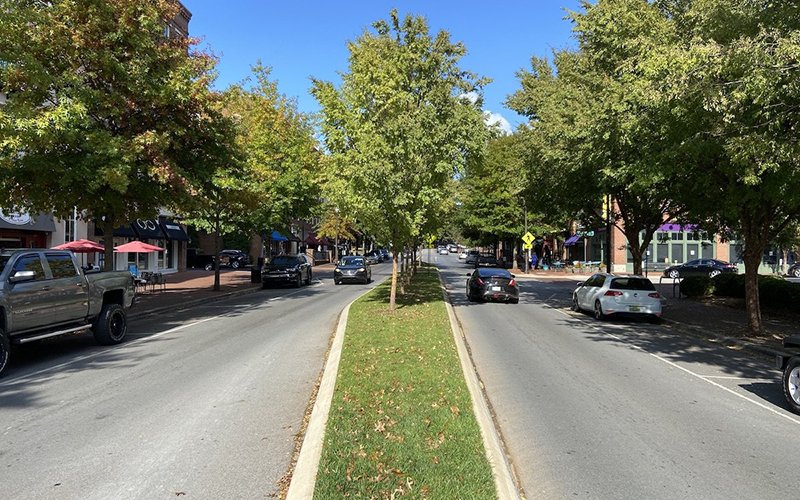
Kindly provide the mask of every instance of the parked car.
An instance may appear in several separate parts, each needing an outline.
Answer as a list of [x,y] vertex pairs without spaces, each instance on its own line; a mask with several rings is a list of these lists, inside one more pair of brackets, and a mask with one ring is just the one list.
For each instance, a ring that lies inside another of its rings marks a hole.
[[479,257],[480,255],[479,251],[477,250],[469,250],[465,259],[465,263],[474,265]]
[[783,340],[784,350],[790,353],[788,357],[778,353],[776,357],[776,362],[777,368],[783,372],[782,379],[782,386],[784,395],[791,411],[800,414],[800,335],[790,335]]
[[449,244],[447,248],[450,253],[457,253],[458,251],[458,245],[454,244]]
[[263,289],[275,284],[292,284],[297,287],[310,284],[312,279],[312,265],[308,257],[304,254],[298,254],[294,255],[282,255],[274,257],[262,270],[261,278]]
[[384,255],[381,251],[376,249],[369,252],[366,255],[368,258],[373,259],[375,264],[383,262],[385,260],[387,260]]
[[448,255],[449,253],[448,249],[445,247],[440,247],[438,250],[438,254],[441,255]]
[[800,278],[800,262],[795,262],[797,263],[792,264],[787,271],[787,275],[795,277]]
[[366,254],[363,256],[359,256],[365,261],[367,265],[375,265],[379,263],[380,262],[379,257],[379,256],[372,252]]
[[670,266],[664,270],[663,276],[671,278],[681,278],[689,276],[698,276],[703,275],[713,277],[723,273],[738,273],[738,269],[736,265],[723,261],[715,259],[695,259],[679,265]]
[[250,258],[248,254],[240,250],[225,249],[220,252],[220,266],[231,267],[229,268],[236,269],[250,265]]
[[458,256],[459,260],[464,260],[467,258],[468,254],[466,250],[462,250],[459,254]]
[[519,290],[514,276],[504,269],[492,268],[477,268],[474,272],[466,274],[469,278],[466,285],[466,293],[469,301],[486,300],[497,300],[515,304],[519,302]]
[[334,270],[334,283],[338,285],[344,282],[360,282],[366,284],[371,281],[371,271],[370,267],[366,262],[364,258],[360,256],[344,256],[338,262]]
[[381,260],[385,262],[391,259],[391,256],[388,250],[389,249],[387,249],[383,248],[378,250],[381,254],[382,259]]
[[9,358],[11,343],[21,344],[56,336],[91,330],[97,343],[104,345],[118,344],[124,340],[127,332],[127,311],[133,304],[135,296],[134,278],[129,271],[119,271],[84,273],[73,253],[69,251],[46,249],[23,249],[0,255],[0,310],[2,325],[0,332],[0,373],[4,368]]
[[584,282],[578,284],[572,295],[572,309],[576,311],[584,310],[593,312],[595,318],[601,320],[611,316],[627,315],[638,316],[644,315],[653,322],[660,321],[662,310],[661,297],[650,280],[641,276],[620,276],[604,273],[597,273]]

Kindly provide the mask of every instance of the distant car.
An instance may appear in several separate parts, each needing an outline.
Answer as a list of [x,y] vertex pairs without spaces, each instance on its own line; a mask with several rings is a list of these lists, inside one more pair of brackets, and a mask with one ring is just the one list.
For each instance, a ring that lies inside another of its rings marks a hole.
[[334,270],[334,283],[338,285],[344,282],[360,282],[366,284],[371,281],[371,271],[369,266],[364,258],[360,256],[345,256],[340,259]]
[[381,254],[381,260],[385,262],[391,259],[391,256],[388,250],[384,248],[378,250]]
[[458,258],[461,260],[465,260],[467,258],[468,254],[466,250],[462,250],[459,254]]
[[790,266],[787,272],[787,275],[792,276],[798,278],[800,278],[800,262],[796,262]]
[[438,254],[441,255],[448,255],[449,253],[448,249],[445,247],[443,247],[438,249]]
[[308,257],[302,253],[295,255],[282,255],[274,257],[262,270],[262,288],[266,288],[275,284],[292,284],[297,287],[310,284],[312,280],[312,266]]
[[374,264],[380,263],[386,260],[384,254],[379,250],[372,250],[366,254],[367,259],[371,258],[374,259]]
[[458,245],[454,244],[449,244],[447,248],[450,253],[457,253],[458,251]]
[[474,264],[476,268],[479,267],[500,267],[499,262],[496,257],[492,256],[479,256],[476,260]]
[[611,316],[621,316],[625,315],[640,316],[646,316],[652,322],[660,321],[662,310],[661,297],[650,280],[641,276],[619,276],[603,273],[597,273],[584,282],[580,283],[572,295],[572,309],[576,311],[584,310],[593,312],[595,318],[601,320]]
[[682,278],[690,276],[707,276],[712,278],[722,273],[738,273],[738,269],[736,265],[723,261],[715,259],[695,259],[680,265],[670,266],[664,270],[663,276],[671,278]]
[[380,261],[380,257],[374,253],[372,252],[371,252],[364,255],[363,258],[365,261],[367,265],[374,265],[379,263]]
[[470,277],[467,281],[466,290],[467,297],[469,301],[485,300],[497,300],[515,304],[519,302],[519,290],[514,276],[504,269],[490,268],[478,268],[473,272],[466,275]]
[[465,263],[468,264],[475,264],[480,255],[479,251],[477,250],[469,250],[465,259]]

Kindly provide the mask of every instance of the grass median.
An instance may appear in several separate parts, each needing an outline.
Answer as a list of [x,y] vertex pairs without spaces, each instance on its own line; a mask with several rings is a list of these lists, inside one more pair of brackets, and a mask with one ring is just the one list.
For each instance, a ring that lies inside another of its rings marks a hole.
[[397,310],[391,314],[388,309],[389,288],[388,281],[354,303],[350,310],[336,386],[326,429],[325,441],[315,488],[315,498],[361,497],[387,498],[407,495],[416,498],[496,498],[495,486],[456,350],[436,270],[423,270],[416,275],[405,295],[398,294]]

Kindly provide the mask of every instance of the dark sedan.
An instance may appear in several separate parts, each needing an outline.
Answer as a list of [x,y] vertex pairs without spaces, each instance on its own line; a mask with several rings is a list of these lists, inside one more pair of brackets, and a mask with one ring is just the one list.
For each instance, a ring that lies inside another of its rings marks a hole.
[[712,278],[722,273],[738,273],[738,269],[736,265],[723,261],[715,259],[695,259],[680,265],[671,266],[664,270],[663,276],[671,278],[682,278],[690,276],[707,276]]
[[468,300],[472,301],[483,300],[497,300],[515,304],[519,302],[519,290],[514,275],[510,274],[507,270],[499,268],[478,268],[472,273],[466,275],[470,277],[467,281],[466,290]]
[[266,288],[271,285],[276,284],[291,284],[299,288],[302,284],[310,285],[312,278],[312,265],[307,256],[302,254],[295,255],[282,255],[274,257],[270,262],[262,271],[262,288]]
[[369,266],[363,257],[359,256],[345,256],[340,259],[334,270],[334,283],[338,285],[344,282],[357,282],[366,284],[371,281],[371,271]]

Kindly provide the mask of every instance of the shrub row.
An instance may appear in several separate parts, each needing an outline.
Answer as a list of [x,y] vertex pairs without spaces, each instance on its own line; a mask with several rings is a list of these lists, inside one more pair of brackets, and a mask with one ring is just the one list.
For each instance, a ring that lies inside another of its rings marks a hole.
[[[696,276],[688,277],[682,280],[680,286],[681,293],[689,297],[700,297],[713,295],[728,297],[745,298],[745,276],[741,274],[721,274],[713,278],[702,276]],[[792,310],[800,313],[800,284],[792,283],[778,276],[769,276],[759,275],[758,281],[760,302],[763,307]]]

